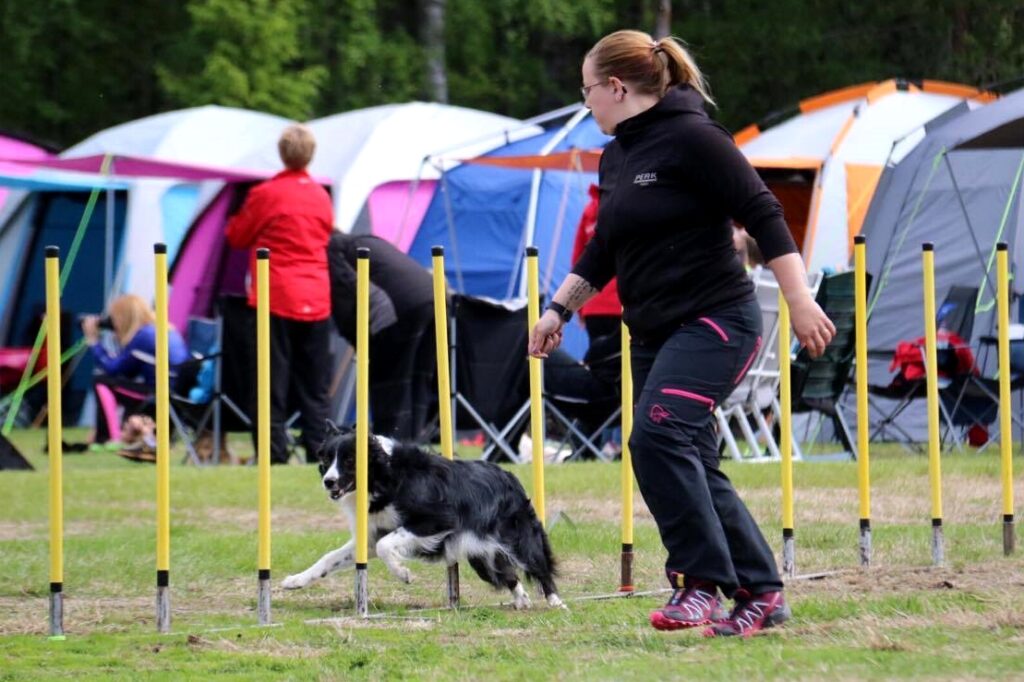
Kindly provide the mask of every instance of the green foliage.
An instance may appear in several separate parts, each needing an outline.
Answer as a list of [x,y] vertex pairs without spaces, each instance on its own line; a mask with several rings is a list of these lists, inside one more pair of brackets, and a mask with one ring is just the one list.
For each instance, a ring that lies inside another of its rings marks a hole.
[[213,103],[260,110],[304,120],[313,112],[317,93],[328,75],[324,66],[303,64],[299,42],[300,14],[305,7],[302,0],[192,0],[187,4],[192,23],[183,40],[180,59],[161,64],[157,70],[160,84],[173,102],[182,106],[193,106]]
[[[211,103],[248,107],[298,118],[311,118],[372,105],[428,98],[424,50],[420,43],[420,3],[410,0],[202,0],[124,3],[117,0],[39,0],[0,3],[0,71],[5,77],[5,96],[0,99],[0,127],[68,145],[101,128],[171,108]],[[890,77],[933,78],[977,85],[1011,81],[1024,73],[1024,7],[1016,0],[915,0],[838,3],[828,0],[673,0],[673,32],[687,41],[710,81],[719,104],[717,116],[733,130],[824,90]],[[490,0],[486,2],[448,0],[445,4],[448,90],[450,102],[523,118],[576,101],[581,58],[600,36],[619,28],[654,29],[659,0]]]

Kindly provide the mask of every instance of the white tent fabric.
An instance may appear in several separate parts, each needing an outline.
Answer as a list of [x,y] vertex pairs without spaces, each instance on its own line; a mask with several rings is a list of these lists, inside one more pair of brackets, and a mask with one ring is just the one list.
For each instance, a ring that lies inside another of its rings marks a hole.
[[[810,270],[846,268],[849,262],[852,239],[858,232],[879,176],[898,142],[912,140],[925,123],[964,101],[978,107],[992,96],[969,87],[930,81],[915,83],[891,80],[880,83],[871,83],[821,95],[801,102],[796,115],[763,131],[754,125],[736,135],[742,150],[758,169],[812,169],[817,164],[809,206],[802,207],[807,216],[802,251]],[[906,154],[914,146],[903,143],[901,153]]]
[[[515,119],[466,108],[434,103],[413,102],[373,107],[317,119],[308,124],[317,138],[318,149],[310,168],[313,175],[332,179],[336,224],[342,231],[351,231],[372,191],[382,184],[397,181],[433,180],[440,176],[438,170],[424,163],[425,159],[458,147],[461,155],[475,156],[502,144],[505,131],[522,128],[521,122]],[[260,151],[263,162],[277,153],[275,149]]]
[[[116,126],[97,133],[65,151],[61,157],[78,157],[96,154],[119,154],[149,157],[166,161],[223,167],[239,167],[240,160],[248,156],[254,146],[276,141],[284,127],[292,122],[285,118],[248,110],[210,105],[159,114]],[[214,195],[219,183],[205,183],[206,187],[171,180],[137,179],[130,183],[126,219],[125,242],[121,248],[123,270],[116,279],[122,291],[131,291],[149,299],[153,294],[152,244],[159,241],[167,243],[171,258],[185,231]],[[276,166],[255,166],[247,158],[245,168],[262,171]]]

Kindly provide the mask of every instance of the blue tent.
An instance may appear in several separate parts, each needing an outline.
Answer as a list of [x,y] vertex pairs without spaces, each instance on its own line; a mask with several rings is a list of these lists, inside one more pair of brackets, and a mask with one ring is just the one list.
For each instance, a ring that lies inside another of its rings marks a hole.
[[[408,254],[426,267],[431,265],[431,246],[445,246],[447,279],[459,292],[499,299],[525,296],[523,259],[525,247],[531,245],[538,247],[541,293],[549,298],[568,273],[576,227],[588,199],[587,190],[590,183],[596,182],[596,174],[576,171],[544,171],[537,169],[513,169],[473,164],[463,164],[444,173]],[[575,149],[588,150],[602,147],[611,139],[600,131],[587,110],[579,109],[564,125],[512,141],[485,156],[512,156],[543,155]],[[586,349],[586,336],[574,323],[567,330],[564,347],[579,358]]]

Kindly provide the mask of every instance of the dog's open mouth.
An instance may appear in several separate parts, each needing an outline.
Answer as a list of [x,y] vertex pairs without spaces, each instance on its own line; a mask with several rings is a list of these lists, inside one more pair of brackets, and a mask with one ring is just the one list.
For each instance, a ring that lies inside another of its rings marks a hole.
[[336,501],[343,497],[345,495],[354,490],[354,483],[346,488],[338,488],[330,490],[329,493],[330,499]]

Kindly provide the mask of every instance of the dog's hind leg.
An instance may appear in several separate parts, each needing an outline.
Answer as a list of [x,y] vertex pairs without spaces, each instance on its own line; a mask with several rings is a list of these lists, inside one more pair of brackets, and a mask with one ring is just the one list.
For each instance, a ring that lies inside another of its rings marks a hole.
[[513,607],[517,610],[527,609],[531,606],[529,597],[518,576],[514,565],[503,553],[499,552],[492,555],[472,555],[468,557],[469,564],[484,581],[499,589],[504,587],[512,593]]
[[449,533],[444,533],[428,536],[419,536],[403,527],[400,527],[380,538],[376,545],[376,553],[386,565],[393,575],[406,583],[412,583],[412,575],[408,568],[403,564],[402,560],[416,557],[429,558],[437,556],[439,546],[443,543]]
[[[341,547],[327,553],[305,571],[286,577],[280,585],[285,589],[301,589],[331,573],[354,565],[355,555],[355,541],[353,537]],[[367,549],[370,557],[374,557],[374,548],[371,544]]]

